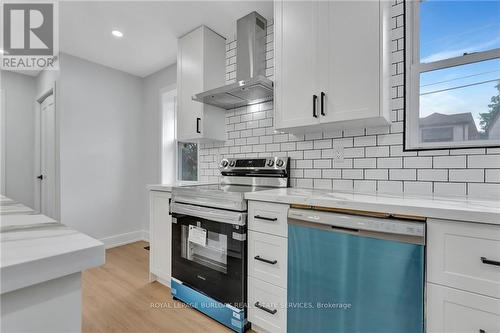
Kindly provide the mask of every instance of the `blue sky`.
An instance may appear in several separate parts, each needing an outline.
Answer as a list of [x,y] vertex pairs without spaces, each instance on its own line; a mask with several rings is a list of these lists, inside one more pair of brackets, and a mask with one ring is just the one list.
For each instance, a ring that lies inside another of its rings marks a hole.
[[[420,54],[421,62],[429,62],[459,56],[465,52],[469,53],[496,48],[500,48],[500,1],[457,1],[427,0],[421,4],[420,21]],[[472,112],[479,130],[478,112],[487,112],[490,98],[497,93],[494,79],[500,79],[500,60],[496,59],[479,63],[425,73],[421,75],[421,102],[420,113],[421,117],[437,112],[444,113],[453,113]],[[460,86],[474,84],[469,87],[459,88]]]

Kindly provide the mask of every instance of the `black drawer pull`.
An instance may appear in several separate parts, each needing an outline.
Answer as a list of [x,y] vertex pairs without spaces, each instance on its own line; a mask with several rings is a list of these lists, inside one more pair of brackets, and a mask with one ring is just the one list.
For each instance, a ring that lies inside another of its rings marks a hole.
[[317,95],[313,95],[313,117],[317,118],[318,117],[316,109],[318,96]]
[[485,257],[481,257],[481,260],[483,264],[493,265],[498,266],[500,266],[500,261],[498,261],[490,260]]
[[264,216],[255,215],[254,218],[268,221],[276,221],[279,219],[275,218],[263,217]]
[[277,263],[277,260],[270,260],[262,258],[258,255],[253,258],[256,260],[258,260],[266,263],[271,264],[273,265]]
[[486,331],[482,329],[479,329],[479,333],[486,333]]
[[201,133],[200,128],[200,124],[201,118],[196,118],[196,131],[197,133]]
[[321,97],[321,106],[320,108],[322,117],[323,116],[325,116],[324,106],[325,100],[325,95],[327,95],[323,92],[322,91],[320,95]]
[[253,305],[258,308],[273,315],[277,313],[277,309],[272,310],[264,306],[260,305],[260,304],[261,303],[257,302]]

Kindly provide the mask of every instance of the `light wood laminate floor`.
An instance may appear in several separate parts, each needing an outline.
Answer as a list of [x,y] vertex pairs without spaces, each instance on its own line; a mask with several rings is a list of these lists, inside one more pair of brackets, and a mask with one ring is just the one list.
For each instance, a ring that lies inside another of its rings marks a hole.
[[[84,333],[95,333],[128,332],[132,333],[149,332],[175,333],[206,332],[228,333],[232,331],[220,324],[195,310],[188,308],[181,302],[172,300],[170,289],[157,282],[150,283],[148,279],[149,252],[142,247],[149,245],[145,242],[138,242],[106,250],[106,264],[100,267],[84,271],[82,284],[83,294],[83,313],[82,324]],[[152,304],[161,305],[153,308]]]

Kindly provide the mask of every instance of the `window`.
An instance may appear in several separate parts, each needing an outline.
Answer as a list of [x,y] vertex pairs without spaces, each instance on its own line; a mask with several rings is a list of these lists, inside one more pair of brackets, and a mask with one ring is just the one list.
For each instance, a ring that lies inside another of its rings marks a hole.
[[500,1],[454,1],[424,0],[422,1],[406,1],[406,81],[407,85],[405,125],[405,149],[431,149],[478,146],[500,146]]
[[190,143],[178,142],[178,152],[177,156],[178,162],[178,180],[183,181],[198,181],[198,147],[196,143]]
[[176,134],[177,91],[175,85],[162,89],[161,94],[161,116],[162,120],[161,127],[162,136],[161,149],[161,179],[164,184],[172,183],[176,181],[198,181],[198,147],[196,143],[178,142]]

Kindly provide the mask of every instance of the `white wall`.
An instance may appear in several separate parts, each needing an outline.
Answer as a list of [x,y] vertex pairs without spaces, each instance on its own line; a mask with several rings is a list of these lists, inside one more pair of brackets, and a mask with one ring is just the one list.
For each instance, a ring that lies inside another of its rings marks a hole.
[[144,222],[144,229],[149,231],[148,208],[148,199],[146,187],[147,184],[156,184],[161,183],[161,157],[160,152],[161,146],[161,114],[160,93],[163,88],[175,85],[176,81],[176,65],[174,64],[148,76],[143,79],[143,111],[142,115],[143,145],[142,153],[141,157],[144,162],[143,167],[143,182],[145,186],[141,189],[143,213],[142,218]]
[[6,71],[1,71],[1,87],[5,92],[5,115],[5,175],[6,179],[5,188],[5,195],[30,207],[34,207],[35,175],[34,167],[35,125],[35,119],[36,79],[30,76]]
[[96,238],[102,239],[106,242],[128,241],[142,236],[144,203],[145,192],[142,177],[144,165],[151,162],[143,159],[142,102],[142,80],[137,77],[72,56],[64,54],[61,57],[61,71],[58,83],[60,122],[61,214],[61,222]]

